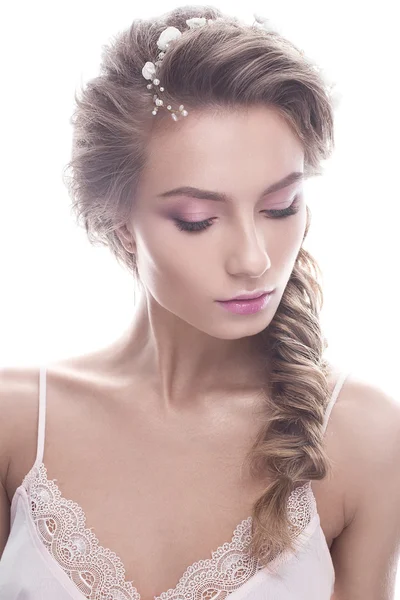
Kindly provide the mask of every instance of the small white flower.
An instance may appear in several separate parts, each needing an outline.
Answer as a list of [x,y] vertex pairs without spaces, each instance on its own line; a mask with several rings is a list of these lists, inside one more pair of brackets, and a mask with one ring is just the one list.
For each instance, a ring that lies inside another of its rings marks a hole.
[[263,29],[268,32],[275,33],[279,33],[277,28],[268,17],[264,17],[256,13],[253,13],[254,18],[256,22],[256,25],[262,29]]
[[189,28],[194,29],[204,26],[208,23],[207,22],[206,18],[192,18],[187,20],[186,21],[186,22]]
[[181,31],[174,27],[170,26],[165,29],[161,34],[157,42],[157,45],[160,50],[166,50],[167,46],[169,42],[178,38],[182,35]]
[[144,78],[150,80],[154,77],[156,69],[154,63],[150,62],[146,62],[143,68],[142,69],[142,74]]
[[269,19],[260,15],[256,13],[253,13],[254,19],[260,24],[268,23]]

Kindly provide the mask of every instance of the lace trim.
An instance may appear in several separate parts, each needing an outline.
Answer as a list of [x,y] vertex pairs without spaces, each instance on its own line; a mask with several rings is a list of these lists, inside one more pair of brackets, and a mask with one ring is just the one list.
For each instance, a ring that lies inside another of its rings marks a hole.
[[[86,528],[86,517],[81,507],[75,502],[64,498],[54,480],[48,480],[46,467],[42,464],[31,469],[22,482],[30,501],[31,514],[39,537],[52,556],[84,596],[90,600],[141,600],[141,596],[131,581],[125,581],[125,566],[115,552],[101,546],[97,538],[90,528]],[[223,600],[247,581],[258,571],[265,566],[246,552],[251,539],[252,517],[248,517],[239,524],[234,531],[231,542],[222,545],[212,553],[212,558],[201,560],[188,567],[176,586],[154,598],[158,600]],[[288,514],[293,537],[297,537],[307,527],[317,510],[315,499],[310,486],[311,481],[293,491],[288,500]],[[268,565],[274,567],[286,561],[290,555],[280,554]]]

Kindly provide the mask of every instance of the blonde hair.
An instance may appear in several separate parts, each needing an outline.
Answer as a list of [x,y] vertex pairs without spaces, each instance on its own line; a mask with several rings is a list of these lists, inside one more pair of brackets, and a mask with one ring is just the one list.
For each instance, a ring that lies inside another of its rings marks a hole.
[[[159,50],[156,41],[166,26],[175,26],[183,32],[187,30],[186,19],[195,17],[224,18],[213,25],[192,30],[171,43],[158,72],[165,90],[163,97],[175,108],[182,103],[189,112],[196,109],[223,110],[262,104],[279,112],[303,144],[306,176],[322,175],[321,162],[330,156],[334,146],[333,105],[327,84],[316,66],[293,44],[276,32],[268,32],[253,25],[247,25],[211,6],[184,6],[151,20],[135,20],[128,29],[120,33],[104,48],[100,74],[86,84],[79,97],[75,94],[76,107],[72,120],[74,131],[72,157],[66,168],[71,176],[64,175],[78,223],[83,224],[91,244],[107,245],[117,260],[131,272],[137,274],[134,255],[126,251],[116,231],[129,217],[141,171],[146,161],[146,144],[153,129],[172,117],[164,108],[154,117],[151,112],[154,107],[152,95],[142,74],[142,68],[147,61],[156,61]],[[266,563],[284,550],[294,551],[286,506],[290,494],[301,483],[325,478],[331,466],[323,444],[323,419],[328,400],[329,363],[322,356],[328,345],[321,331],[319,315],[323,302],[319,267],[310,254],[301,247],[278,308],[269,326],[259,336],[267,364],[265,390],[265,422],[249,456],[252,471],[268,473],[271,479],[253,508],[253,529],[249,552]],[[310,212],[307,206],[306,237],[310,224]]]

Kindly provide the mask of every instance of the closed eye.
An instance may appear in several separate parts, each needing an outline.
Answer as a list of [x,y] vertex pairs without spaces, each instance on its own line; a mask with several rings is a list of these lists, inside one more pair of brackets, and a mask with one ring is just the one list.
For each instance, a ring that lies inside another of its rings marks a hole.
[[[175,218],[174,221],[179,230],[183,231],[194,232],[198,232],[206,229],[212,225],[212,223],[215,219],[215,217],[204,220],[196,222],[190,221],[190,222]],[[284,209],[273,209],[260,211],[266,214],[270,218],[275,219],[279,219],[283,218],[288,217],[297,213],[300,208],[296,202],[300,196],[296,196],[290,206]]]

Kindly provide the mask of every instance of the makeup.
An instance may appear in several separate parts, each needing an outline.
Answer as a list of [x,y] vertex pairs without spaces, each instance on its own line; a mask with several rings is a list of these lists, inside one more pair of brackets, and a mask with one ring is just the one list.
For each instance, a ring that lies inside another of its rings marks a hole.
[[225,301],[217,301],[218,304],[228,311],[236,314],[245,315],[253,314],[258,312],[262,310],[267,306],[269,302],[273,292],[269,293],[265,293],[258,297],[251,299],[243,300],[237,299]]

